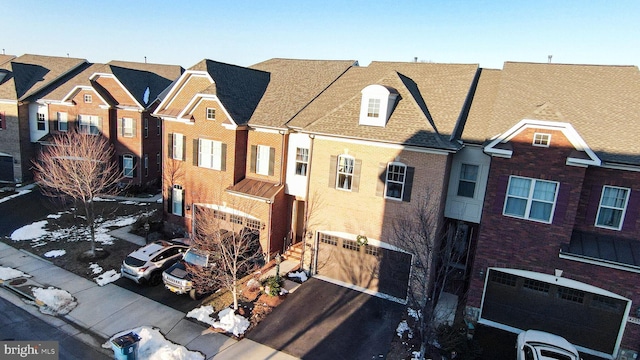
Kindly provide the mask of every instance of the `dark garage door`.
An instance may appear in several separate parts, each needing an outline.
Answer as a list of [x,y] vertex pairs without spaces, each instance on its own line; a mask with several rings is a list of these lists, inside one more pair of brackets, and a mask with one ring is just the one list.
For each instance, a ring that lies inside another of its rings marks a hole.
[[[481,318],[520,329],[536,329],[560,335],[576,345],[608,354],[613,354],[627,304],[626,300],[587,291],[574,287],[562,286],[550,281],[541,281],[540,277],[532,278],[523,276],[515,271],[502,271],[490,268],[487,280]],[[551,275],[539,274],[545,277],[555,279]]]
[[346,283],[355,285],[370,290],[392,296],[399,299],[407,299],[407,290],[412,259],[410,254],[381,247],[369,245],[359,246],[356,241],[326,234],[320,232],[317,273],[324,276]]
[[12,182],[14,181],[13,166],[13,157],[9,156],[1,156],[0,154],[0,181],[5,181]]

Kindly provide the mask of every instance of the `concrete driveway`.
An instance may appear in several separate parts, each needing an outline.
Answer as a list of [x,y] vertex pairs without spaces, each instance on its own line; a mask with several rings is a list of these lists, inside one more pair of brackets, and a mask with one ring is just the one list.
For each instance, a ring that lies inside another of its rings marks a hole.
[[247,334],[247,338],[300,358],[314,360],[365,359],[382,358],[386,355],[405,306],[317,279],[313,278],[303,284],[269,315],[257,327]]

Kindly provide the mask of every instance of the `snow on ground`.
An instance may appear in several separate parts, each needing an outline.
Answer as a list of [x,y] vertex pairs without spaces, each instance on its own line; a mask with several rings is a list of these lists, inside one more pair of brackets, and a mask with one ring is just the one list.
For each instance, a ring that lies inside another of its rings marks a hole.
[[76,307],[77,303],[71,294],[67,291],[51,287],[47,288],[47,289],[36,287],[32,288],[32,292],[36,299],[36,304],[40,305],[39,309],[42,313],[50,315],[65,315]]
[[89,268],[92,272],[94,275],[102,273],[103,269],[103,268],[98,265],[100,264],[94,263],[90,263]]
[[22,227],[14,231],[10,236],[13,241],[34,240],[44,236],[48,233],[44,228],[48,221],[46,220],[42,220]]
[[24,277],[31,277],[31,275],[26,274],[19,270],[8,267],[1,267],[0,265],[0,280],[10,280],[15,278]]
[[413,336],[412,330],[410,328],[406,320],[402,320],[397,327],[396,332],[398,336],[402,338],[403,334],[406,332],[408,332],[407,336],[409,337],[407,338],[412,338]]
[[[137,359],[142,360],[204,360],[205,356],[201,353],[194,351],[190,351],[183,346],[173,343],[166,339],[157,329],[146,326],[142,326],[137,328],[120,332],[111,337],[102,347],[106,349],[113,349],[114,346],[112,340],[132,332],[138,335],[140,339],[138,345]],[[118,352],[121,350],[116,347]]]
[[5,197],[0,199],[0,203],[7,201],[14,198],[28,193],[32,191],[29,189],[24,189],[26,190],[21,190],[15,194]]
[[411,316],[414,320],[418,321],[419,319],[420,314],[420,310],[416,310],[411,308],[407,308],[407,312],[408,316]]
[[293,278],[297,278],[302,282],[304,282],[309,279],[308,278],[307,274],[303,271],[300,271],[296,272],[292,272],[288,274],[288,277]]
[[66,250],[52,250],[45,253],[44,252],[44,257],[50,258],[51,257],[58,257],[62,256],[66,254]]
[[228,308],[224,309],[217,314],[220,321],[215,321],[210,315],[215,311],[211,306],[202,306],[191,311],[185,316],[191,317],[217,328],[223,329],[224,331],[232,333],[236,336],[243,334],[248,328],[250,324],[248,320],[244,317],[242,315],[236,314],[232,308]]
[[47,218],[52,219],[57,219],[61,217],[62,216],[59,212],[58,214],[51,214],[47,216]]
[[114,281],[118,280],[121,276],[121,274],[115,270],[110,270],[95,278],[94,279],[99,286],[103,286]]
[[95,197],[94,196],[93,201],[100,202],[112,202],[116,201],[116,199],[108,198]]

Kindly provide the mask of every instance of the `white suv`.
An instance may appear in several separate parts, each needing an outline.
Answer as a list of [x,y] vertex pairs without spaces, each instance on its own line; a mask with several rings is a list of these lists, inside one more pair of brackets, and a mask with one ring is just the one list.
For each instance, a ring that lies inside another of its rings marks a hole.
[[133,252],[126,257],[121,266],[121,276],[132,280],[139,284],[148,284],[154,286],[162,283],[162,272],[179,260],[189,247],[183,243],[178,241],[168,241],[160,240],[147,245]]
[[519,334],[517,338],[517,360],[580,360],[580,356],[575,346],[560,336],[536,330],[527,330]]

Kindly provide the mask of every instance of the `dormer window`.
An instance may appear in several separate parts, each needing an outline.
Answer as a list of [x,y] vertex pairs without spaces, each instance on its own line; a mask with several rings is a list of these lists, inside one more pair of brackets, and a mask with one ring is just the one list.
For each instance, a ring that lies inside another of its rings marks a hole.
[[550,145],[551,134],[543,133],[535,133],[534,136],[533,142],[533,146],[544,147],[549,147]]
[[361,91],[362,95],[360,115],[359,118],[359,125],[376,126],[384,127],[385,126],[394,107],[396,98],[398,97],[398,92],[394,89],[380,85],[369,85]]
[[84,102],[87,103],[92,103],[92,95],[90,94],[85,94],[84,97]]

